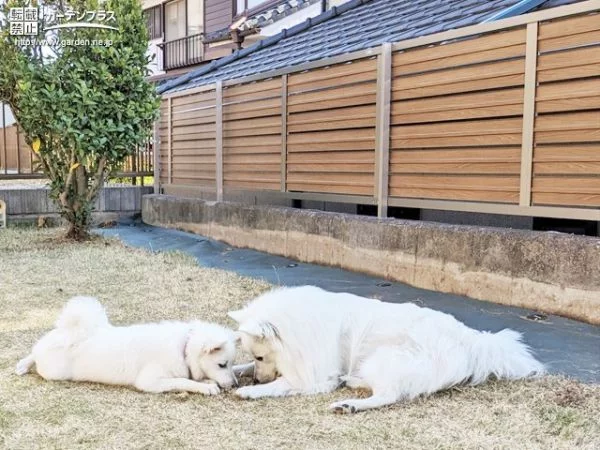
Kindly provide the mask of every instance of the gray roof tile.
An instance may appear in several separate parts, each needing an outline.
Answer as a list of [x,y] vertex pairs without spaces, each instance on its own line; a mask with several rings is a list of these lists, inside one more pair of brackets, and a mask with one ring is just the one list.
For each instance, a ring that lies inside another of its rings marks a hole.
[[[516,4],[518,0],[352,0],[321,15],[297,25],[282,33],[270,37],[234,54],[197,69],[173,81],[166,83],[159,88],[159,92],[173,92],[188,89],[217,81],[243,77],[377,46],[386,42],[396,42],[442,31],[476,24]],[[549,0],[537,9],[569,3],[574,3],[578,0]]]

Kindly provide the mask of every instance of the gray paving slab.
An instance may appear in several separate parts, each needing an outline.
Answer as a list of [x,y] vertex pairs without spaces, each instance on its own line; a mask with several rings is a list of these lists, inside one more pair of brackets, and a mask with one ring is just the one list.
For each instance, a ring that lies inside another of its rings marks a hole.
[[534,311],[484,302],[461,296],[436,292],[336,268],[298,262],[290,259],[252,250],[235,248],[205,237],[180,231],[131,223],[97,231],[103,235],[117,237],[129,246],[145,248],[154,251],[180,251],[193,255],[201,266],[229,270],[243,275],[262,279],[277,285],[293,286],[309,284],[319,286],[331,291],[343,291],[369,297],[374,296],[384,301],[400,303],[411,301],[420,305],[452,314],[469,326],[480,330],[497,331],[508,327],[524,333],[525,340],[534,350],[539,359],[547,365],[551,373],[563,374],[587,382],[600,383],[600,327],[552,315],[541,321],[527,319]]

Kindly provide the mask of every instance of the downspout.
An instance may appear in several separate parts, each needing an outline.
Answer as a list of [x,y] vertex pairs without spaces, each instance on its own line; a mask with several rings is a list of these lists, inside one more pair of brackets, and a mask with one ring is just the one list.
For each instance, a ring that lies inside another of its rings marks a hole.
[[548,0],[522,0],[514,5],[506,9],[501,11],[482,21],[482,23],[485,23],[507,18],[523,14],[539,6]]
[[328,7],[328,0],[322,0],[320,1],[321,7],[321,13],[323,13],[327,11]]

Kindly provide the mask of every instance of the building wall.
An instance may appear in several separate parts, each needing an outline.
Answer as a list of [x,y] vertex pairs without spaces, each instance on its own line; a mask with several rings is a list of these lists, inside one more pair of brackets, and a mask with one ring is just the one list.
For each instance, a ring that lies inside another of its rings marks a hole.
[[209,33],[220,30],[229,26],[233,15],[233,4],[231,0],[205,0],[205,29],[206,33]]
[[158,45],[163,42],[162,38],[149,41],[148,50],[148,54],[153,56],[153,60],[149,64],[148,66],[152,75],[158,75],[166,73],[162,70],[163,64],[163,51]]

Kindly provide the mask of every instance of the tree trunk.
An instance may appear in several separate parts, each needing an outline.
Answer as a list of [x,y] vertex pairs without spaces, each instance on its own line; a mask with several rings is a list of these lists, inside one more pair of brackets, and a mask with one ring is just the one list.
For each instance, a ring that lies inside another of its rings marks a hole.
[[89,225],[87,224],[82,224],[74,222],[69,222],[68,229],[66,236],[67,239],[78,241],[83,241],[89,239],[90,236],[88,231]]

